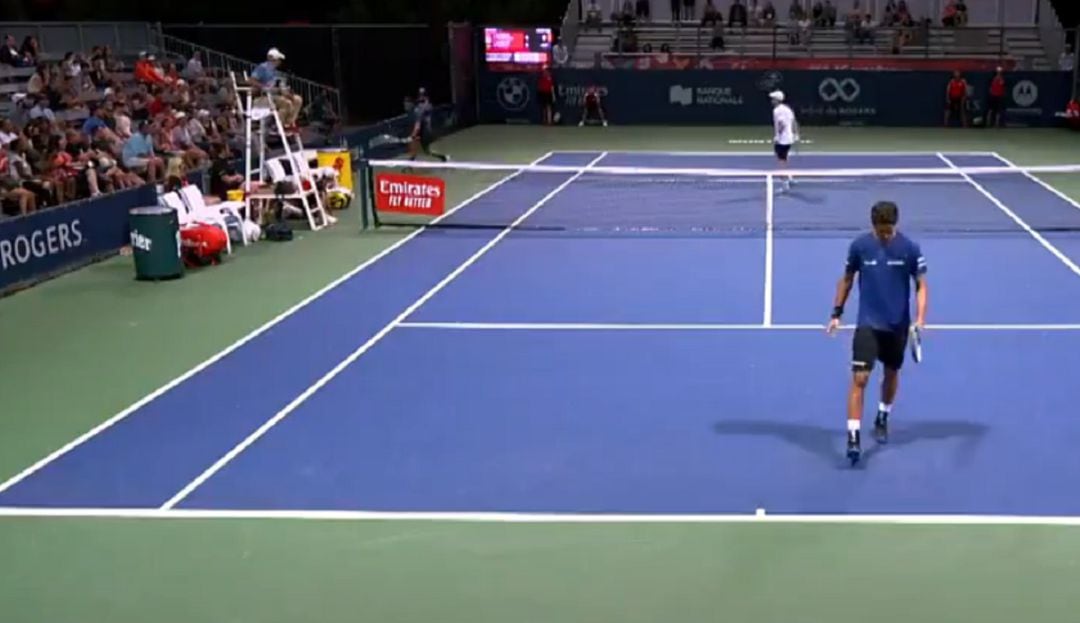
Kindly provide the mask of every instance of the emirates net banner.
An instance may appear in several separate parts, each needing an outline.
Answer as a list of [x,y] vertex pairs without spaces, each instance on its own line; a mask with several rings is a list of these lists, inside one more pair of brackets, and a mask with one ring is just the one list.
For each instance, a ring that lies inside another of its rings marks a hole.
[[376,209],[381,212],[390,212],[431,216],[442,215],[445,211],[445,182],[441,179],[422,176],[385,173],[380,173],[375,176],[375,191]]

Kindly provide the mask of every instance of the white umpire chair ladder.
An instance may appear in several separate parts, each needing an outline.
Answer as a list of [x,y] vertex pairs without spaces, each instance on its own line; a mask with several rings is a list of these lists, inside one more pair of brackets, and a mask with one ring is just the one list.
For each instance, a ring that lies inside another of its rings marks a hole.
[[[230,74],[239,110],[244,122],[245,132],[244,181],[245,199],[245,219],[251,219],[251,199],[277,199],[272,187],[255,192],[253,183],[262,184],[267,174],[267,133],[271,128],[280,139],[284,149],[284,157],[289,163],[305,156],[300,133],[290,136],[285,130],[279,113],[270,95],[263,97],[255,93],[255,89],[247,83],[247,73],[243,73],[243,82],[238,82],[235,71]],[[294,164],[290,167],[287,176],[295,186],[296,192],[285,197],[298,200],[312,230],[317,231],[329,224],[328,215],[319,192],[304,192],[305,179],[300,168]],[[315,180],[309,177],[305,180],[314,189]],[[257,167],[252,161],[257,155]],[[290,138],[296,143],[290,145]]]

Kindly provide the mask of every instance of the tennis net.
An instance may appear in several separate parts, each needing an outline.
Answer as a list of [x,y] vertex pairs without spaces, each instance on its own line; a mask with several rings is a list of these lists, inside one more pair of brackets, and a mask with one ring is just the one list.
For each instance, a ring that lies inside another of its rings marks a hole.
[[486,163],[443,163],[385,160],[365,162],[361,178],[374,221],[378,226],[423,226],[445,228],[513,228],[530,231],[624,234],[672,233],[755,234],[763,232],[850,232],[868,228],[870,206],[879,201],[893,201],[900,207],[901,227],[908,231],[1019,234],[1080,231],[1080,205],[1070,197],[1080,197],[1080,164],[1022,168],[1011,166],[899,168],[795,169],[785,172],[761,169],[522,165]]

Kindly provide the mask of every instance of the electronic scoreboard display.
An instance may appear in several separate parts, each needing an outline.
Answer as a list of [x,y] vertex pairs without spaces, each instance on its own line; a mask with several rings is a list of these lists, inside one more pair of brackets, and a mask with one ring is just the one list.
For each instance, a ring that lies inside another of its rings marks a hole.
[[553,30],[549,28],[508,28],[490,27],[484,29],[485,60],[489,66],[493,66],[525,68],[546,66],[551,63],[551,51],[554,40]]

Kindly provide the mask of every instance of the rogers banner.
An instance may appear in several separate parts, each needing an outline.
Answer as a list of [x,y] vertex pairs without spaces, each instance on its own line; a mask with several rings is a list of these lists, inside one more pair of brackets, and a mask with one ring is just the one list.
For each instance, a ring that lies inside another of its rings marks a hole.
[[433,216],[442,215],[445,210],[445,182],[437,178],[411,175],[380,173],[375,176],[375,192],[376,210],[383,212],[392,212]]

